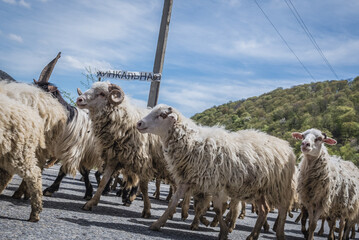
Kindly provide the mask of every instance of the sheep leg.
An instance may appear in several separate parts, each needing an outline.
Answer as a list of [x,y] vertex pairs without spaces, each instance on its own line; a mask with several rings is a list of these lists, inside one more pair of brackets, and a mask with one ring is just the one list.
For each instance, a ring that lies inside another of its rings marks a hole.
[[112,175],[115,170],[116,166],[115,164],[111,164],[107,163],[105,168],[104,173],[97,190],[95,194],[82,208],[83,210],[87,210],[87,211],[91,210],[93,206],[97,206],[98,203],[100,199],[101,195],[105,188]]
[[154,198],[158,200],[160,197],[160,188],[161,180],[160,178],[156,178],[156,184],[155,182],[156,188],[156,189],[153,195],[154,196],[156,197]]
[[121,178],[120,180],[119,175],[117,175],[114,179],[114,181],[112,185],[111,186],[111,191],[115,191],[117,187],[118,184],[121,185]]
[[328,236],[328,240],[334,240],[335,238],[334,233],[335,223],[336,223],[335,219],[328,218],[327,220],[329,229],[330,230]]
[[239,217],[240,219],[244,219],[244,218],[246,214],[246,203],[243,201],[241,201],[241,211]]
[[295,218],[295,223],[298,223],[301,219],[303,214],[302,213],[301,211],[300,213],[296,219]]
[[247,240],[253,240],[258,239],[260,231],[262,227],[266,220],[269,209],[268,205],[266,203],[264,196],[261,197],[261,198],[255,201],[255,205],[257,209],[258,213],[258,217],[254,227],[251,233],[247,238]]
[[340,218],[339,227],[339,234],[338,239],[340,240],[345,239],[344,236],[348,235],[349,237],[349,231],[350,229],[349,225],[349,221],[347,221],[343,218]]
[[322,221],[320,229],[317,234],[317,235],[322,236],[323,236],[324,232],[324,230],[325,218],[324,217],[320,219],[322,220]]
[[89,177],[90,170],[89,170],[82,166],[80,169],[80,173],[83,177],[86,189],[85,195],[84,198],[86,200],[90,200],[92,198],[93,194],[93,188],[91,183]]
[[143,197],[144,205],[144,209],[143,209],[141,217],[144,218],[150,218],[151,216],[150,210],[151,206],[151,205],[148,194],[148,181],[146,180],[140,180],[140,187]]
[[174,189],[173,191],[174,188],[172,184],[170,184],[169,192],[167,196],[166,201],[170,201],[172,197],[173,193]]
[[278,240],[284,240],[285,238],[284,231],[284,227],[286,219],[288,206],[286,207],[281,206],[281,207],[278,208],[278,216],[276,222],[277,223],[276,228],[276,235]]
[[60,184],[63,179],[66,175],[67,174],[63,171],[63,167],[61,166],[59,170],[58,175],[54,182],[51,186],[47,188],[43,191],[43,195],[46,196],[51,197],[53,193],[59,190]]
[[203,194],[196,194],[194,197],[194,206],[195,214],[194,218],[190,227],[191,230],[197,230],[199,227],[199,222],[201,221],[204,225],[208,226],[209,225],[209,221],[203,216],[207,210],[209,202],[210,202],[211,198],[209,195]]
[[42,185],[41,174],[41,170],[40,168],[36,166],[32,166],[19,173],[19,174],[25,181],[31,195],[31,209],[32,209],[29,220],[31,222],[36,222],[40,219],[39,215],[42,210],[42,190],[41,192]]
[[113,178],[111,174],[110,178],[107,183],[102,193],[103,196],[108,195],[111,190],[111,185]]
[[302,207],[301,212],[302,216],[301,221],[301,231],[303,234],[305,239],[309,238],[308,237],[308,232],[306,228],[306,224],[308,217],[308,210],[306,208]]
[[132,185],[131,190],[129,196],[129,200],[131,204],[135,199],[137,196],[137,194],[139,182],[140,181],[137,175],[134,175],[132,181]]
[[0,194],[1,194],[11,180],[13,176],[13,174],[11,174],[7,171],[1,168],[0,169]]
[[175,211],[179,200],[184,197],[185,192],[189,189],[189,185],[185,184],[179,184],[178,188],[174,195],[169,203],[168,207],[160,218],[150,226],[150,229],[153,230],[159,231],[159,230],[166,222],[170,215],[172,215]]
[[26,183],[23,179],[20,185],[17,190],[16,190],[12,196],[12,198],[17,199],[21,199],[22,195],[25,195],[24,199],[26,199],[26,197],[28,197],[27,200],[29,197],[27,193],[26,195],[27,189]]
[[219,239],[221,240],[228,239],[228,229],[227,225],[223,219],[223,210],[224,212],[223,206],[224,204],[222,203],[226,202],[227,198],[227,197],[225,194],[221,193],[216,196],[213,197],[213,202],[214,210],[216,214],[218,217],[220,228]]
[[96,181],[98,185],[99,185],[101,181],[101,177],[102,173],[100,171],[96,171],[95,174]]
[[230,234],[235,228],[236,222],[236,221],[239,215],[239,210],[240,204],[238,199],[231,199],[231,201],[229,205],[230,210],[227,215],[225,220],[229,228],[228,230]]
[[355,234],[356,236],[355,229],[355,224],[353,224],[353,226],[351,228],[351,234],[350,238],[353,239],[355,239]]
[[[218,225],[219,221],[219,216],[216,214],[213,219],[210,225],[212,227],[216,227]],[[222,207],[223,211],[224,212],[227,206],[227,201],[225,201],[222,203]]]
[[190,202],[191,197],[192,195],[192,191],[187,191],[184,196],[182,203],[182,207],[181,216],[182,221],[185,221],[188,217],[188,213]]
[[308,240],[313,240],[314,238],[314,232],[315,230],[317,225],[317,221],[318,221],[322,213],[322,209],[318,209],[318,207],[315,211],[312,207],[309,210],[308,208],[309,220],[308,238]]

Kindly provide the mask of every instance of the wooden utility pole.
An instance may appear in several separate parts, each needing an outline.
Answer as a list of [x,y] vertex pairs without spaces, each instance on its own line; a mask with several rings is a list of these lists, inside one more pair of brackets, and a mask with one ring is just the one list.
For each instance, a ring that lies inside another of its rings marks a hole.
[[[158,40],[156,53],[153,70],[153,73],[158,73],[162,74],[163,65],[164,61],[166,47],[167,39],[168,34],[172,8],[173,0],[164,0],[164,4],[161,23],[160,28]],[[152,81],[151,83],[148,101],[147,107],[153,107],[158,104],[157,103],[159,94],[160,82],[158,81]]]

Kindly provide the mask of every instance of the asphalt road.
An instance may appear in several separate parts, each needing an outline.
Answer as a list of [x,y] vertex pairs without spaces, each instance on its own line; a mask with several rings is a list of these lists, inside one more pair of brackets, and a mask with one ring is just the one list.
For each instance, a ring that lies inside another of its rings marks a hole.
[[[165,200],[169,189],[168,185],[162,184],[160,200],[156,200],[151,196],[155,189],[155,183],[151,182],[149,188],[152,207],[151,212],[153,216],[149,219],[140,218],[144,203],[138,197],[130,207],[123,206],[120,198],[116,197],[115,192],[101,198],[99,205],[91,211],[85,211],[80,208],[86,203],[83,198],[85,189],[84,184],[80,180],[80,174],[74,178],[68,176],[64,179],[59,191],[51,197],[43,197],[43,210],[40,216],[40,221],[36,223],[27,222],[31,210],[29,201],[12,199],[11,196],[22,180],[16,175],[0,197],[0,239],[44,239],[48,240],[53,239],[152,239],[217,239],[219,232],[219,227],[212,228],[201,225],[198,231],[189,230],[193,217],[193,210],[190,208],[189,217],[186,221],[181,221],[180,207],[172,220],[169,220],[159,232],[149,230],[149,226],[163,213],[168,204]],[[247,210],[247,215],[244,220],[238,219],[235,230],[229,234],[229,239],[245,239],[250,233],[256,219],[256,215],[251,213],[249,204]],[[294,218],[288,218],[285,227],[285,232],[287,239],[303,239],[300,229],[300,225],[294,222],[298,214],[294,212]],[[43,173],[43,188],[48,187],[54,180],[57,175],[59,166],[55,166],[50,169],[46,169]],[[269,233],[262,232],[259,239],[275,239],[275,234],[271,229]],[[268,221],[272,228],[277,212],[268,214]],[[315,239],[327,239],[328,229],[326,225],[324,237],[315,236]],[[207,213],[207,217],[210,221],[215,214],[212,210]],[[91,180],[96,191],[97,185],[92,171]]]

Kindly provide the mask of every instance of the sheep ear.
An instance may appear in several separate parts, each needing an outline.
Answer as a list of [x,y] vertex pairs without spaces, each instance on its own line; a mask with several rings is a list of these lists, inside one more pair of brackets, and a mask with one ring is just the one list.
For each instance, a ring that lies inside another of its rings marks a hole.
[[118,89],[115,89],[111,91],[109,97],[109,102],[114,105],[119,105],[124,99],[124,95],[123,91]]
[[37,82],[34,78],[33,81],[36,86],[38,84],[38,80]]
[[292,135],[292,137],[298,140],[302,140],[303,139],[303,135],[301,133],[297,132],[293,132]]
[[327,138],[323,139],[323,142],[329,145],[334,145],[338,142],[334,139],[330,138]]
[[51,92],[52,93],[57,91],[57,87],[50,85],[48,87],[49,92]]
[[81,90],[78,88],[77,87],[77,92],[80,97],[82,94],[83,94]]
[[167,116],[171,119],[172,122],[176,122],[178,119],[178,115],[176,113],[172,113]]

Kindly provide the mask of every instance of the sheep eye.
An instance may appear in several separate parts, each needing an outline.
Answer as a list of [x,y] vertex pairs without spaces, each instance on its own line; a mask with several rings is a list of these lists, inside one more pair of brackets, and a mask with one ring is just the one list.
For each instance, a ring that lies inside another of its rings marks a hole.
[[164,119],[167,118],[167,114],[163,113],[162,114],[161,112],[160,117]]
[[322,141],[322,137],[319,137],[315,139],[315,142],[320,141]]
[[101,93],[97,94],[97,98],[98,96],[105,97],[105,95],[102,91]]

